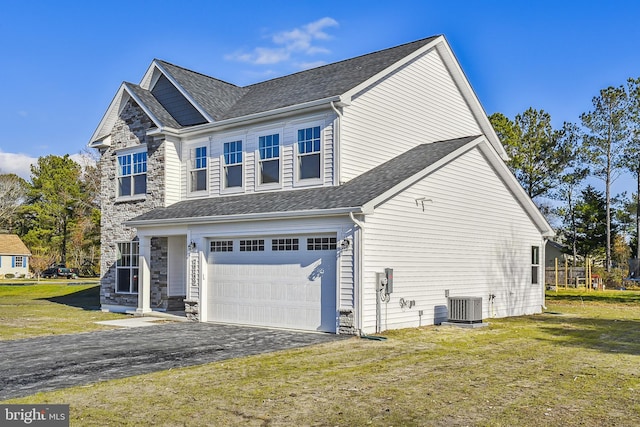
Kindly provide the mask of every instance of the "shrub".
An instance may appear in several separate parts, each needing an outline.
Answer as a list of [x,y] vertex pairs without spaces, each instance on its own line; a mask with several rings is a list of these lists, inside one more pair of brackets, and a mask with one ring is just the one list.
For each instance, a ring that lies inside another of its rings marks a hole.
[[11,273],[7,273],[6,275],[5,273],[5,278],[7,279],[11,279],[15,278],[15,275]]

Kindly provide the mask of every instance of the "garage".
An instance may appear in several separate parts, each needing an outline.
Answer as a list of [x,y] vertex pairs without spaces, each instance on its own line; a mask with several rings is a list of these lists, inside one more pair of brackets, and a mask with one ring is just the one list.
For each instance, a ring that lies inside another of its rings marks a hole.
[[208,317],[209,321],[329,332],[336,333],[336,234],[331,235],[251,237],[215,239],[209,240],[208,269]]

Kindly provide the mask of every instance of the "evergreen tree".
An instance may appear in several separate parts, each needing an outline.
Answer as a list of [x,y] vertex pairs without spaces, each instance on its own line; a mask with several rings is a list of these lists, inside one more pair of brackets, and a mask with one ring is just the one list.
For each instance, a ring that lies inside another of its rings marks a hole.
[[560,183],[562,173],[570,160],[571,150],[560,132],[553,130],[550,115],[544,111],[531,108],[516,116],[514,122],[500,113],[493,114],[489,118],[510,159],[507,163],[514,174],[529,196],[533,199],[540,197],[549,197],[551,192]]
[[27,244],[49,247],[59,258],[62,263],[66,263],[67,249],[69,238],[69,231],[76,222],[79,216],[84,212],[83,207],[86,203],[86,199],[82,189],[81,176],[81,167],[67,155],[62,157],[51,155],[39,158],[37,164],[31,167],[31,183],[28,190],[28,205],[24,210],[29,222],[24,226],[29,229],[24,237]]
[[605,184],[605,227],[606,231],[605,252],[605,267],[608,272],[611,268],[612,216],[611,202],[611,185],[623,164],[623,148],[629,136],[628,121],[628,96],[623,86],[615,88],[611,87],[601,90],[599,96],[592,98],[593,110],[580,116],[585,131],[584,144],[588,151],[593,174],[603,180]]
[[579,253],[584,256],[594,257],[605,245],[607,237],[606,214],[606,203],[604,195],[593,187],[589,185],[581,191],[581,197],[575,207],[576,245]]

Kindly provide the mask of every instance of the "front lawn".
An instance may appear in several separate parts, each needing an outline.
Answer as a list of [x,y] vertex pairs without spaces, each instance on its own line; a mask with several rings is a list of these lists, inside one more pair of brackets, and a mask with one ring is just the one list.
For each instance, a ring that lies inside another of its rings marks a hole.
[[72,285],[65,282],[61,283],[10,285],[0,284],[0,340],[18,339],[38,336],[84,332],[110,328],[106,326],[95,324],[94,321],[108,320],[122,318],[122,314],[104,313],[99,310],[99,285],[94,284],[84,285]]
[[[568,294],[549,295],[547,314],[490,320],[489,328],[473,330],[435,326],[387,332],[388,341],[374,341],[355,338],[311,347],[162,372],[46,393],[14,400],[10,403],[70,403],[72,425],[176,425],[199,426],[221,425],[438,426],[605,426],[640,426],[640,303],[636,293],[612,295],[608,292],[600,298]],[[176,348],[189,347],[176,336]]]

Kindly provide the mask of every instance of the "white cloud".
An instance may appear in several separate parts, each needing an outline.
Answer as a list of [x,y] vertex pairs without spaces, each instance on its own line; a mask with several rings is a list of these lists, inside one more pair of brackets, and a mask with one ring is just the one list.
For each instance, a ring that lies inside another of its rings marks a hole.
[[37,159],[24,154],[8,153],[0,151],[0,174],[15,174],[29,181],[31,174],[30,166],[37,163]]
[[270,64],[274,64],[289,60],[293,54],[312,55],[331,53],[328,49],[314,44],[317,40],[329,40],[331,37],[324,29],[339,26],[338,22],[334,19],[329,17],[325,17],[316,21],[288,31],[282,31],[271,36],[271,42],[276,46],[270,47],[256,47],[250,52],[245,52],[239,51],[225,56],[225,59],[232,60],[260,65]]

